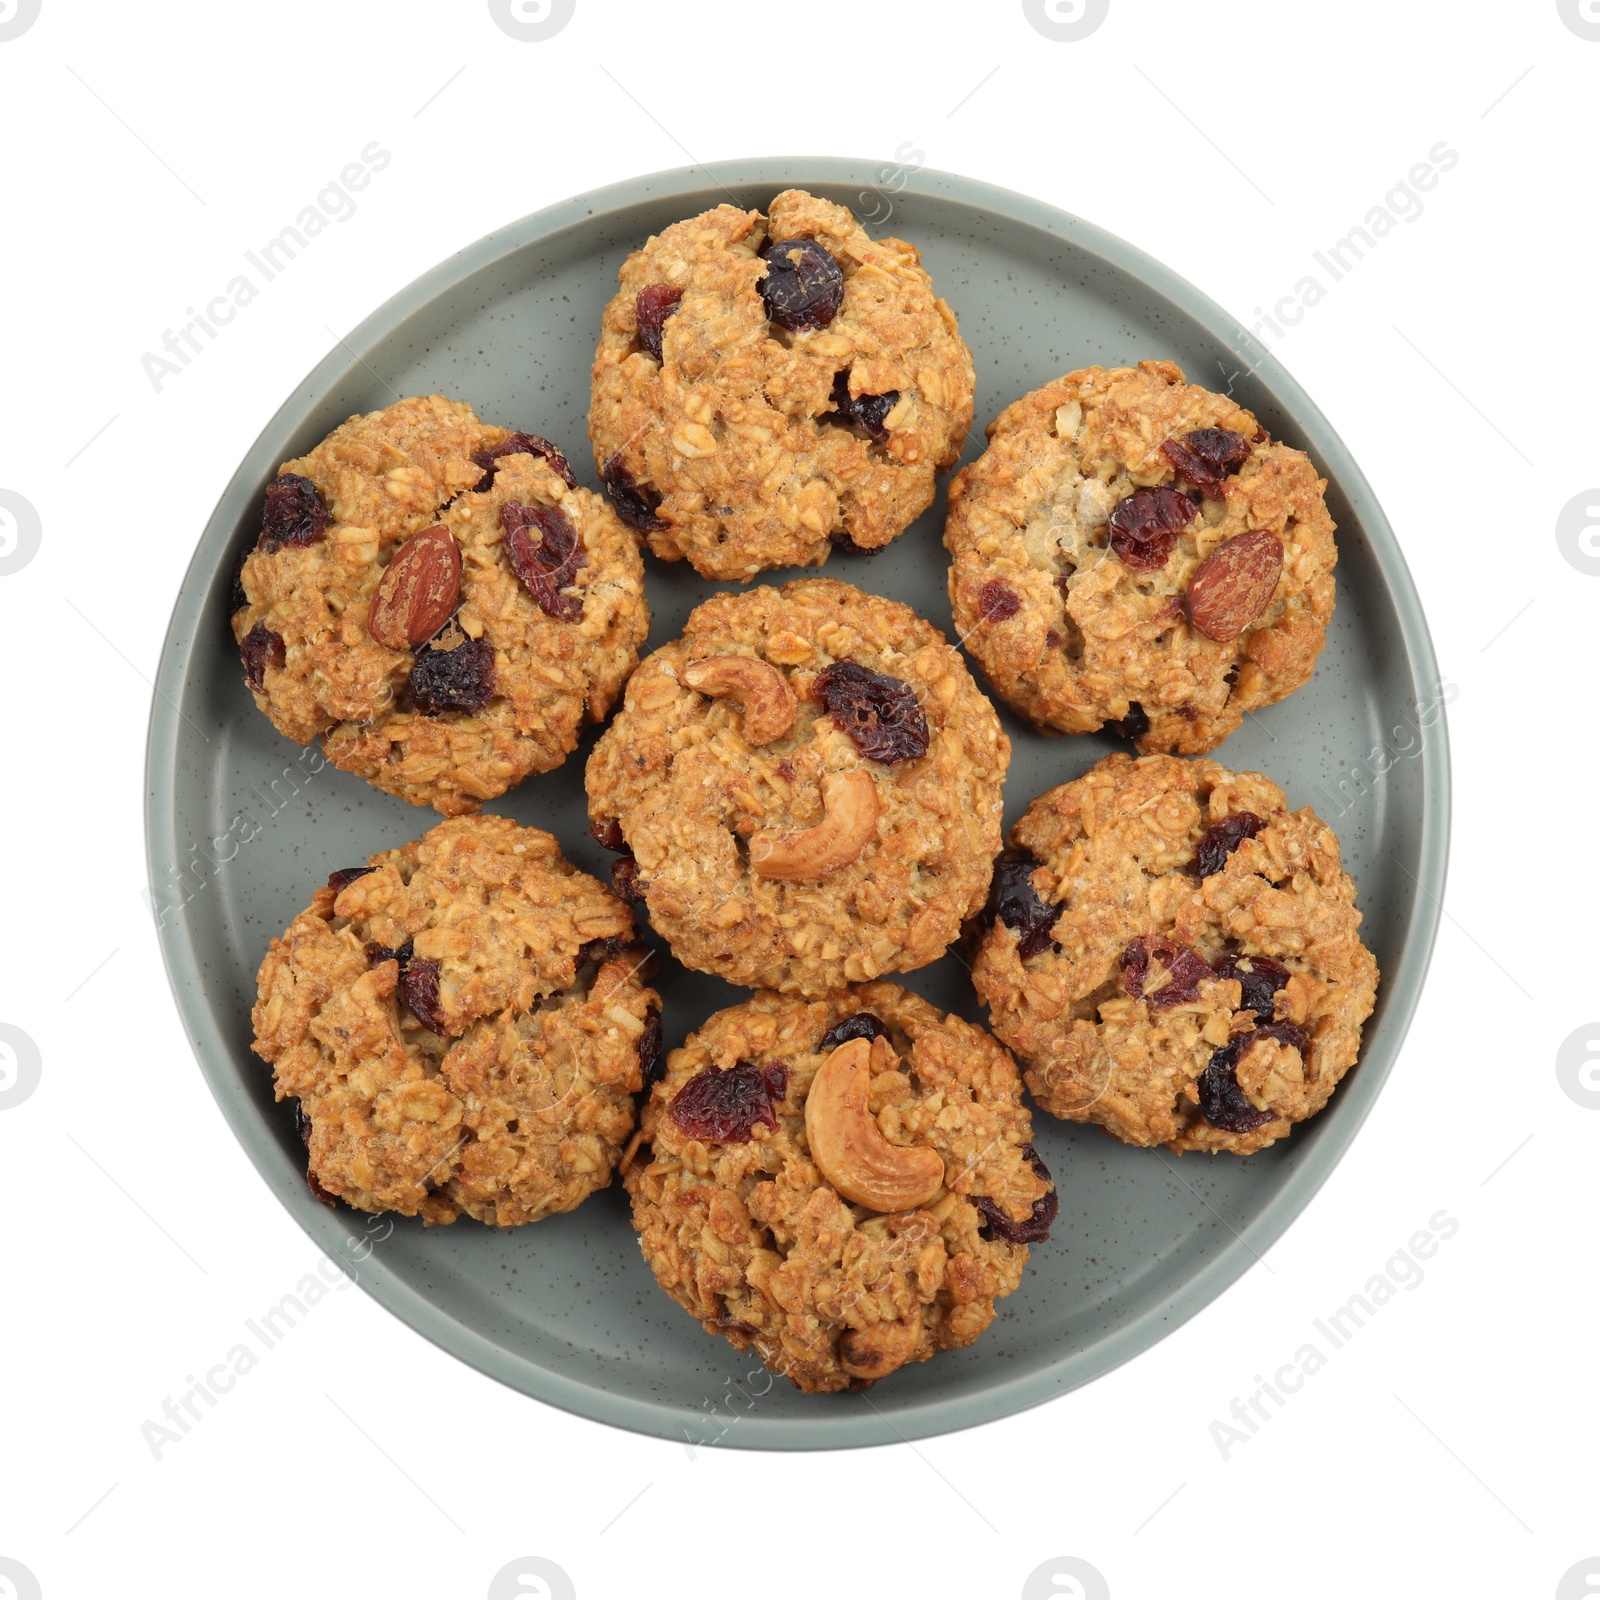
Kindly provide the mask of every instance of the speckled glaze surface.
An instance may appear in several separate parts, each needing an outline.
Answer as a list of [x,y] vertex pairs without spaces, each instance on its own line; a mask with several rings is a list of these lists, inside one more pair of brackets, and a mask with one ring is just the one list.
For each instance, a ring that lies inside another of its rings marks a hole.
[[[1252,718],[1215,753],[1228,767],[1260,769],[1336,828],[1384,978],[1360,1063],[1319,1118],[1248,1161],[1140,1150],[1036,1112],[1036,1141],[1061,1189],[1061,1219],[977,1345],[902,1371],[866,1395],[803,1396],[699,1329],[652,1281],[615,1186],[571,1213],[512,1231],[367,1218],[314,1200],[288,1108],[273,1105],[270,1071],[248,1051],[255,973],[265,948],[331,870],[419,836],[435,819],[288,745],[252,707],[227,627],[228,580],[236,554],[254,535],[265,481],[349,414],[435,390],[470,401],[484,419],[556,440],[590,488],[597,485],[584,435],[590,358],[618,265],[650,232],[727,199],[760,207],[791,184],[881,217],[876,162],[781,157],[650,175],[560,203],[476,242],[377,310],[297,388],[246,455],[205,530],[177,600],[155,687],[147,764],[147,840],[152,902],[177,1004],[208,1084],[262,1176],[315,1242],[415,1330],[519,1391],[601,1421],[696,1445],[821,1449],[932,1436],[1015,1412],[1084,1383],[1160,1340],[1249,1268],[1303,1208],[1356,1134],[1397,1055],[1425,975],[1443,894],[1450,781],[1441,689],[1424,619],[1396,540],[1361,473],[1314,404],[1270,357],[1253,366],[1237,327],[1219,307],[1139,251],[1054,208],[969,179],[923,170],[892,197],[893,215],[872,228],[915,242],[976,356],[978,421],[962,460],[982,450],[982,425],[1010,400],[1076,366],[1167,356],[1198,382],[1232,391],[1276,436],[1307,450],[1329,480],[1328,502],[1339,528],[1338,607],[1314,680],[1288,700]],[[823,571],[908,603],[948,632],[942,493],[927,515],[876,559],[833,557]],[[489,808],[554,832],[575,864],[603,874],[610,859],[587,837],[582,777],[592,733],[561,769],[532,779]],[[1015,749],[1006,794],[1007,827],[1040,790],[1082,773],[1114,744],[1100,735],[1050,741],[1001,712]],[[668,1046],[744,992],[663,959],[660,978]],[[646,557],[653,646],[675,636],[692,606],[721,586]],[[982,1021],[962,962],[953,954],[902,981],[945,1009]]]

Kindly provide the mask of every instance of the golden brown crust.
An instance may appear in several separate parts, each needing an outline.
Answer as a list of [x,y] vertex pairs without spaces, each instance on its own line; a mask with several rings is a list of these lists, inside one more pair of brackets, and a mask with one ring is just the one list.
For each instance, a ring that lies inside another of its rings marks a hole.
[[[1081,778],[1040,795],[1010,833],[1011,843],[1041,863],[1031,880],[1043,900],[1060,904],[1050,948],[1022,960],[1018,933],[998,920],[980,935],[971,974],[995,1032],[1024,1062],[1028,1086],[1044,1109],[1069,1120],[1096,1122],[1129,1144],[1248,1153],[1271,1143],[1322,1108],[1357,1059],[1363,1022],[1373,1008],[1378,967],[1359,939],[1354,884],[1341,868],[1338,839],[1308,808],[1290,814],[1282,791],[1258,774],[1234,774],[1209,761],[1115,754]],[[1229,955],[1266,957],[1289,969],[1290,979],[1275,996],[1273,1021],[1292,1023],[1310,1036],[1309,1059],[1282,1041],[1263,1038],[1245,1050],[1235,1070],[1252,1108],[1274,1114],[1257,1129],[1234,1133],[1213,1125],[1201,1114],[1197,1082],[1217,1051],[1262,1020],[1241,1007],[1242,989],[1236,978],[1205,976],[1193,1000],[1163,1009],[1149,1005],[1167,977],[1158,957],[1138,999],[1125,984],[1124,953],[1133,939],[1166,939],[1214,965]],[[1198,879],[1196,849],[1209,824],[1240,811],[1255,814],[1266,827],[1234,848],[1220,872]]]
[[[417,842],[369,857],[369,871],[341,888],[322,888],[269,951],[259,973],[253,1049],[273,1066],[277,1099],[295,1097],[311,1123],[309,1169],[319,1187],[358,1209],[419,1214],[428,1222],[451,1222],[461,1212],[506,1227],[570,1209],[609,1180],[634,1125],[632,1094],[643,1088],[639,1044],[659,997],[639,979],[647,952],[633,945],[632,913],[610,890],[566,864],[553,837],[498,816],[481,816],[442,822]],[[437,1033],[403,1002],[408,972],[419,962],[437,963]]]
[[[707,577],[748,579],[764,568],[822,563],[837,532],[864,549],[879,549],[904,530],[933,500],[935,475],[953,465],[972,422],[973,364],[949,307],[937,297],[914,247],[896,239],[872,240],[846,209],[794,189],[775,197],[768,216],[726,205],[665,229],[623,262],[618,293],[607,306],[594,365],[589,429],[599,469],[615,456],[633,481],[663,496],[656,516],[666,526],[647,532],[652,548],[663,559],[687,559]],[[770,324],[758,285],[768,269],[759,252],[765,242],[812,238],[834,257],[846,278],[839,313],[825,328],[789,333]],[[884,442],[830,417],[837,373],[848,373],[851,397],[897,393]],[[670,283],[684,295],[663,326],[661,361],[639,347],[635,302],[640,289]]]
[[[994,1317],[994,1303],[1019,1284],[1029,1247],[994,1236],[975,1200],[984,1196],[1020,1224],[1054,1188],[1030,1160],[1031,1120],[1013,1061],[989,1035],[890,983],[878,982],[808,1003],[765,992],[712,1016],[673,1053],[645,1108],[641,1126],[646,1147],[623,1171],[642,1251],[664,1289],[706,1327],[810,1392],[859,1387],[896,1366],[972,1343]],[[887,1025],[893,1049],[873,1076],[869,1104],[882,1135],[894,1146],[935,1149],[945,1162],[946,1183],[918,1210],[885,1216],[842,1200],[812,1159],[804,1115],[809,1088],[829,1053],[818,1048],[829,1028],[860,1011]],[[729,1069],[741,1060],[788,1069],[773,1128],[758,1124],[746,1142],[706,1142],[686,1135],[669,1110],[685,1083],[706,1069]]]
[[[471,457],[510,438],[506,430],[480,423],[467,405],[435,396],[404,400],[378,413],[350,418],[311,453],[282,467],[314,483],[334,520],[311,545],[250,553],[240,575],[247,602],[232,618],[238,641],[262,625],[283,640],[283,665],[268,665],[255,701],[284,735],[304,745],[321,734],[331,761],[400,797],[451,816],[471,812],[531,774],[556,766],[573,750],[584,723],[603,720],[633,665],[650,624],[637,541],[600,496],[568,486],[541,456],[526,453],[502,456],[488,491],[474,492],[485,471]],[[488,639],[494,650],[495,695],[479,710],[422,715],[410,707],[407,682],[416,653],[379,644],[368,629],[368,614],[386,565],[409,536],[438,523],[449,529],[461,553],[461,605],[448,638]],[[570,621],[547,615],[513,575],[504,551],[500,509],[508,500],[561,510],[577,532],[584,558],[568,592],[581,598],[582,614]]]
[[[942,634],[903,605],[821,577],[716,596],[692,612],[682,636],[645,659],[629,685],[622,708],[593,751],[586,774],[590,816],[597,825],[616,823],[635,856],[652,923],[684,964],[743,984],[811,995],[926,964],[941,955],[986,895],[1001,830],[1002,786],[1011,748],[996,714]],[[811,692],[819,671],[845,659],[909,685],[927,718],[930,740],[926,756],[891,764],[867,759]],[[814,882],[778,881],[751,868],[764,838],[809,830],[823,822],[829,787],[857,774],[869,775],[879,811],[867,842],[849,862]],[[732,654],[764,660],[784,676],[797,701],[793,723],[780,738],[752,747],[738,700],[687,688],[682,673],[693,662]]]
[[[1107,519],[1114,506],[1140,488],[1177,486],[1177,474],[1160,447],[1192,430],[1221,427],[1254,442],[1260,428],[1253,415],[1226,398],[1185,383],[1181,369],[1166,361],[1144,361],[1135,368],[1085,368],[1058,379],[1008,406],[988,428],[989,449],[951,481],[945,542],[953,558],[949,586],[958,632],[1000,697],[1044,732],[1087,733],[1142,707],[1150,727],[1137,741],[1140,751],[1198,754],[1215,748],[1251,712],[1276,702],[1308,681],[1334,609],[1335,529],[1322,498],[1326,485],[1302,451],[1261,439],[1239,471],[1225,480],[1223,501],[1206,500],[1160,570],[1135,572],[1107,547]],[[1198,564],[1226,540],[1253,529],[1269,531],[1283,543],[1284,564],[1273,598],[1254,623],[1229,642],[1214,642],[1190,624],[1184,605],[1189,582]],[[986,617],[985,586],[1002,584],[1020,603],[1009,616]]]

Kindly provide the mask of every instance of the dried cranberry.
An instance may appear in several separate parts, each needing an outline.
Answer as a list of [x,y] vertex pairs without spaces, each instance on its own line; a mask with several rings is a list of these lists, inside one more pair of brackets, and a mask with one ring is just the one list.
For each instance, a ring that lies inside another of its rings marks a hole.
[[338,1203],[338,1197],[324,1187],[313,1170],[308,1167],[307,1174],[308,1186],[316,1199],[332,1207]]
[[1241,1009],[1253,1010],[1260,1022],[1271,1023],[1274,1010],[1274,996],[1288,981],[1291,975],[1288,968],[1271,958],[1255,955],[1229,955],[1215,969],[1219,978],[1236,980],[1242,988]]
[[1248,812],[1239,812],[1224,817],[1209,825],[1201,836],[1197,848],[1196,863],[1199,876],[1203,879],[1223,870],[1228,857],[1235,851],[1243,840],[1255,837],[1267,825],[1260,817]]
[[327,879],[327,887],[337,893],[351,883],[375,870],[372,866],[359,866],[334,870]]
[[436,960],[413,957],[401,970],[399,987],[402,1000],[423,1025],[435,1033],[445,1035],[448,1031],[448,1023],[441,1006],[439,991],[440,965]]
[[1161,447],[1163,454],[1186,486],[1216,501],[1224,498],[1223,480],[1237,472],[1252,452],[1251,442],[1238,433],[1219,428],[1204,428],[1165,441]]
[[1157,570],[1164,566],[1175,546],[1177,534],[1189,526],[1198,512],[1194,502],[1180,492],[1164,487],[1138,490],[1120,502],[1111,512],[1109,520],[1109,540],[1111,548],[1129,568],[1141,571]]
[[305,1110],[301,1101],[297,1099],[293,1103],[293,1115],[295,1129],[304,1144],[309,1147],[312,1138],[313,1128],[312,1120]]
[[374,941],[368,942],[364,947],[364,953],[370,969],[390,960],[396,960],[403,972],[412,959],[413,953],[413,939],[407,938],[399,947],[386,947]]
[[270,483],[265,492],[261,531],[257,547],[265,553],[274,553],[283,548],[308,546],[321,537],[333,519],[314,483],[299,474],[283,473]]
[[630,854],[621,856],[612,864],[611,877],[614,890],[623,899],[631,904],[645,904],[644,885],[639,882],[637,860]]
[[[1130,941],[1123,953],[1123,987],[1132,998],[1145,998],[1152,1011],[1161,1011],[1195,1000],[1201,982],[1214,975],[1212,967],[1196,952],[1176,942],[1157,937],[1146,937]],[[1147,996],[1143,992],[1152,960],[1158,962],[1166,971],[1167,979],[1160,989]]]
[[1251,1132],[1274,1118],[1274,1112],[1254,1108],[1237,1082],[1236,1067],[1254,1034],[1243,1034],[1236,1036],[1213,1054],[1196,1084],[1201,1113],[1207,1122],[1224,1131],[1240,1134]]
[[588,831],[591,838],[603,848],[615,853],[625,853],[628,848],[618,820],[613,817],[592,821],[589,825]]
[[833,382],[831,396],[834,411],[825,415],[839,417],[846,423],[860,428],[879,442],[887,441],[889,434],[884,420],[899,400],[899,391],[852,396],[849,387],[849,371],[836,372]]
[[586,562],[575,528],[558,507],[530,506],[511,500],[501,506],[500,517],[508,563],[521,584],[545,614],[561,621],[576,621],[583,613],[583,596],[563,592],[575,582],[577,572]]
[[1149,732],[1151,726],[1149,716],[1139,702],[1130,700],[1126,714],[1119,720],[1108,720],[1104,726],[1112,732],[1130,741],[1136,741]]
[[889,1038],[889,1029],[878,1018],[867,1012],[858,1012],[839,1021],[824,1034],[817,1047],[819,1052],[829,1052],[848,1041],[864,1038],[868,1039]]
[[1021,606],[1021,597],[1006,584],[997,580],[992,580],[985,583],[980,593],[979,610],[984,620],[993,623],[1002,622],[1016,615]]
[[[996,1203],[986,1197],[976,1197],[975,1204],[987,1220],[978,1231],[981,1238],[992,1241],[997,1235],[1014,1244],[1031,1244],[1047,1241],[1050,1230],[1059,1213],[1059,1197],[1052,1184],[1051,1188],[1033,1204],[1031,1216],[1020,1223],[1016,1222]],[[1049,1170],[1030,1142],[1021,1146],[1021,1152],[1028,1160],[1036,1175],[1047,1183],[1052,1181]]]
[[1306,1030],[1299,1025],[1289,1021],[1281,1021],[1267,1024],[1254,1030],[1252,1037],[1269,1037],[1300,1052],[1303,1058],[1308,1055],[1310,1041]]
[[413,705],[419,713],[430,716],[453,711],[475,711],[482,708],[493,695],[495,686],[494,649],[488,640],[466,638],[452,650],[425,648],[417,653],[409,678],[409,690]]
[[286,652],[284,639],[259,621],[245,637],[240,646],[247,685],[255,692],[263,691],[265,674],[268,668],[281,670],[285,664]]
[[988,921],[997,920],[1020,934],[1016,952],[1024,961],[1052,946],[1052,928],[1060,913],[1059,906],[1043,901],[1032,883],[1032,875],[1041,864],[1032,856],[1006,857],[996,864],[983,916]]
[[662,1018],[660,1008],[654,1004],[647,1008],[643,1030],[638,1041],[637,1048],[643,1088],[647,1090],[663,1076],[665,1068]]
[[657,514],[661,501],[661,495],[648,485],[638,484],[622,464],[618,451],[608,458],[601,470],[602,481],[608,495],[622,520],[636,531],[647,532],[664,530],[667,525]]
[[542,457],[569,487],[577,488],[577,480],[568,460],[558,447],[543,437],[522,432],[514,432],[496,446],[471,455],[473,462],[484,470],[484,475],[475,486],[475,492],[484,492],[493,484],[499,459],[514,454],[528,453]]
[[843,273],[833,255],[808,237],[769,243],[762,253],[768,269],[759,287],[770,321],[791,332],[820,329],[830,324],[841,306],[844,287]]
[[911,687],[900,679],[874,672],[850,661],[835,661],[817,675],[812,692],[825,703],[832,719],[851,739],[862,756],[887,764],[922,758],[929,745],[929,731],[925,715]]
[[728,1070],[708,1067],[688,1081],[673,1099],[669,1115],[687,1137],[705,1142],[747,1142],[757,1124],[777,1128],[776,1106],[786,1093],[788,1073],[787,1066],[741,1060]]
[[658,361],[662,360],[662,333],[665,320],[678,310],[683,293],[681,289],[666,283],[656,283],[641,289],[636,296],[635,309],[639,347]]

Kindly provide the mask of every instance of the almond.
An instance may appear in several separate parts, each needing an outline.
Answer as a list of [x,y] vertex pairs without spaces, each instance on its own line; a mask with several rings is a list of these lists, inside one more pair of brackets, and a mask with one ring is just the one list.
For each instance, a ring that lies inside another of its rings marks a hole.
[[1218,643],[1235,639],[1268,608],[1276,590],[1283,566],[1283,547],[1277,536],[1262,529],[1239,534],[1223,543],[1195,567],[1188,587],[1187,604],[1190,621],[1201,634]]
[[447,528],[437,525],[414,534],[404,543],[382,575],[369,610],[368,628],[372,638],[395,651],[416,648],[434,635],[454,613],[460,597],[461,561],[457,544]]

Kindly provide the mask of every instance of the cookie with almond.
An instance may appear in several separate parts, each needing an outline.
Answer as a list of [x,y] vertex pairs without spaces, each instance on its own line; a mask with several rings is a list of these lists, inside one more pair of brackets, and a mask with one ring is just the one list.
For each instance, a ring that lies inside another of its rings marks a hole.
[[1248,1154],[1276,1141],[1323,1108],[1358,1059],[1363,1023],[1373,1009],[1379,969],[1358,935],[1361,918],[1335,833],[1308,808],[1290,812],[1283,791],[1258,773],[1232,773],[1210,760],[1109,755],[1083,776],[1038,796],[1009,834],[1011,852],[997,870],[989,906],[974,926],[971,976],[997,1036],[1022,1059],[1028,1086],[1043,1109],[1068,1120],[1097,1123],[1128,1144]]
[[649,624],[638,543],[602,497],[578,487],[568,462],[550,441],[482,423],[463,402],[433,396],[408,399],[344,423],[306,456],[287,462],[265,492],[260,533],[242,565],[232,618],[247,686],[279,731],[302,746],[321,736],[330,760],[394,795],[452,816],[467,813],[570,755],[585,724],[603,719],[635,664]]
[[259,971],[253,1050],[272,1065],[277,1100],[293,1099],[308,1152],[308,1180],[319,1198],[365,1211],[392,1211],[446,1224],[462,1213],[494,1226],[513,1226],[571,1209],[609,1181],[635,1125],[634,1100],[660,1066],[660,999],[644,980],[649,953],[635,943],[632,911],[610,890],[565,862],[552,836],[493,815],[443,821],[419,840],[335,872],[270,948]]
[[1335,529],[1323,496],[1327,486],[1305,453],[1270,438],[1248,409],[1193,384],[1169,361],[1143,361],[1133,368],[1081,368],[1007,406],[989,427],[987,451],[952,479],[944,541],[952,557],[949,588],[959,635],[1000,697],[1045,733],[1081,733],[1108,727],[1147,753],[1201,754],[1215,748],[1251,713],[1283,699],[1310,678],[1334,610]]

